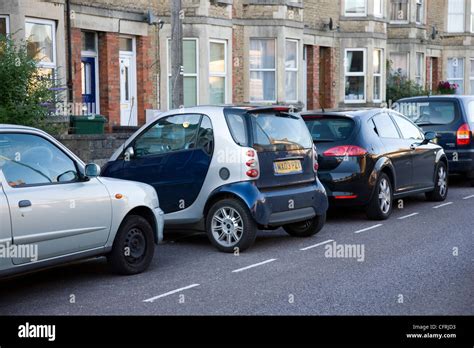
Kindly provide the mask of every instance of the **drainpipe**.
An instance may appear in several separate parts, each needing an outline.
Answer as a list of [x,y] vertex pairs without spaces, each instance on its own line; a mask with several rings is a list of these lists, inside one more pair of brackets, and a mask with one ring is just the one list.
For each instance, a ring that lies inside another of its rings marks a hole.
[[73,98],[72,67],[72,58],[71,25],[71,17],[70,0],[66,0],[66,25],[67,47],[67,87],[68,93],[67,98],[69,103],[73,103]]

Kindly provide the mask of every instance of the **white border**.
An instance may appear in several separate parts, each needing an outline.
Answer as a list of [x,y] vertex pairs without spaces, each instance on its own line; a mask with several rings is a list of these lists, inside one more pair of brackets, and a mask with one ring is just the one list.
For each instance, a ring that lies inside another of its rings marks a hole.
[[[344,58],[343,62],[344,76],[343,84],[344,88],[344,104],[363,104],[367,102],[367,48],[346,48],[344,51]],[[346,95],[345,86],[347,77],[353,77],[351,76],[358,77],[364,77],[364,99],[362,100],[354,99],[356,100],[346,99]],[[348,52],[363,52],[363,72],[347,72],[347,56]]]
[[[276,38],[255,37],[251,37],[249,40],[249,94],[250,92],[250,83],[251,77],[250,79],[251,72],[275,72],[275,100],[251,100],[251,96],[249,96],[249,100],[252,104],[253,102],[258,103],[276,103],[278,99],[278,60],[277,62],[278,54],[278,43]],[[275,62],[273,69],[254,69],[250,68],[250,40],[270,40],[274,41],[275,45],[275,54],[274,58]]]
[[56,32],[56,21],[52,20],[34,18],[30,17],[26,17],[25,20],[25,40],[27,40],[26,35],[26,25],[29,24],[37,24],[48,25],[52,27],[53,54],[53,62],[45,62],[39,61],[37,62],[37,66],[41,68],[49,68],[56,69],[57,67],[57,54],[56,49],[57,51]]

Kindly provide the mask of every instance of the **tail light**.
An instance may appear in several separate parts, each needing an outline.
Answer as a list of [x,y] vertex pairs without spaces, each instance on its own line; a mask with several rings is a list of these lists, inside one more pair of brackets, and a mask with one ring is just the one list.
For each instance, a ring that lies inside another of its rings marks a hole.
[[257,152],[252,148],[245,148],[244,151],[244,158],[245,166],[244,170],[246,174],[246,177],[250,179],[258,179],[260,175],[260,170],[258,156]]
[[329,157],[358,157],[363,156],[367,154],[367,150],[364,149],[358,146],[349,145],[345,145],[343,146],[339,146],[331,148],[327,150],[323,153],[324,156]]
[[316,174],[319,168],[318,157],[317,149],[315,145],[313,145],[313,149],[312,153],[313,159],[313,170]]
[[466,123],[465,122],[457,131],[457,139],[456,141],[457,145],[461,145],[461,146],[465,145],[469,145],[471,142],[471,131],[469,125]]

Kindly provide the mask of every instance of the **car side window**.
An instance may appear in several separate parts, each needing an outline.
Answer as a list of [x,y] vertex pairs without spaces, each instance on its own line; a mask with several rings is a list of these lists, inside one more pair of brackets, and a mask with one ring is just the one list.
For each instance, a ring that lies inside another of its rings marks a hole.
[[73,182],[79,179],[75,162],[57,147],[53,144],[40,136],[31,134],[9,133],[4,134],[0,134],[0,167],[8,183],[12,187],[19,187],[31,185],[51,184],[60,183]]
[[196,141],[201,115],[193,114],[184,114],[165,117],[160,119],[143,133],[136,138],[134,147],[135,153],[137,158],[162,154],[184,150],[196,148]]
[[397,115],[392,115],[400,130],[402,134],[404,139],[422,140],[425,138],[424,137],[418,128],[408,120],[404,118]]
[[400,136],[396,127],[389,115],[385,113],[382,113],[377,115],[372,118],[375,127],[374,129],[377,134],[382,138],[390,138],[399,139]]
[[214,144],[214,136],[211,121],[208,116],[203,116],[201,122],[199,129],[197,143],[197,148],[204,149],[205,153],[211,154],[213,150]]

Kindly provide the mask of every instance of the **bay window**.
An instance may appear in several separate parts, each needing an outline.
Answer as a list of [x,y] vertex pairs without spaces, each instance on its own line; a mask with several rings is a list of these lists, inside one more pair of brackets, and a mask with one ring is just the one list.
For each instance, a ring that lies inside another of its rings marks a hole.
[[424,68],[424,54],[422,53],[417,52],[416,55],[416,65],[415,78],[416,82],[419,86],[423,86],[423,82],[424,78],[423,79],[424,72],[423,74]]
[[9,17],[7,16],[0,15],[0,36],[7,36],[9,33]]
[[227,42],[225,41],[211,40],[210,45],[209,77],[209,100],[210,104],[226,104],[227,68]]
[[416,23],[419,24],[423,24],[424,22],[424,0],[416,0]]
[[384,0],[374,0],[374,16],[379,17],[383,17],[384,15]]
[[52,77],[56,68],[56,39],[55,35],[56,25],[54,21],[50,20],[27,18],[25,22],[25,36],[27,47],[27,53],[29,57],[34,59],[39,69],[40,74],[45,77]]
[[451,33],[464,32],[465,14],[465,0],[448,0],[448,12],[447,31]]
[[448,81],[452,84],[457,84],[458,86],[456,94],[464,94],[464,58],[449,58],[448,61],[448,73],[447,71]]
[[408,65],[409,59],[409,53],[405,53],[391,52],[390,57],[392,73],[396,73],[400,74],[400,76],[404,77],[408,77],[409,73]]
[[390,20],[394,22],[404,22],[408,21],[408,0],[389,0],[391,1],[390,12]]
[[380,49],[375,49],[373,55],[373,102],[382,102],[382,91],[383,57],[383,51]]
[[249,51],[250,65],[250,101],[255,102],[276,102],[276,43],[275,39],[250,39],[250,53]]
[[[198,39],[183,39],[183,69],[184,67],[183,80],[184,104],[185,107],[198,105],[198,65]],[[171,69],[170,52],[170,41],[168,41],[168,81],[169,105],[172,106],[171,100],[173,89],[172,73]]]
[[365,16],[367,13],[367,0],[345,0],[344,4],[345,4],[344,12],[346,16]]
[[298,102],[298,92],[297,94],[298,86],[298,40],[286,40],[285,75],[285,93],[287,102]]
[[346,49],[344,62],[345,68],[345,103],[362,103],[366,102],[366,53],[365,49]]

